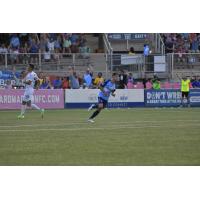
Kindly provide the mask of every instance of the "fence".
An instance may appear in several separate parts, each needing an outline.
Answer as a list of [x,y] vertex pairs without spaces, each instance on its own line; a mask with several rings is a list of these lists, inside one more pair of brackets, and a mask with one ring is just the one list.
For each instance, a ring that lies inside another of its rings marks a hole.
[[94,73],[101,71],[106,78],[110,77],[111,73],[114,71],[119,71],[120,69],[124,69],[128,71],[133,73],[135,78],[142,78],[146,76],[149,77],[156,73],[160,78],[177,79],[177,74],[189,76],[200,76],[200,53],[176,53],[161,55],[163,54],[151,54],[148,56],[144,56],[141,54],[130,55],[128,54],[113,54],[109,47],[107,53],[91,53],[85,52],[76,54],[72,54],[52,53],[48,55],[43,53],[33,54],[29,53],[25,54],[21,53],[14,53],[0,54],[0,70],[12,70],[14,65],[18,70],[24,70],[27,64],[31,62],[36,65],[36,70],[57,74],[62,74],[67,72],[69,66],[74,66],[76,70],[83,74],[88,67],[93,69]]
[[66,73],[68,70],[68,66],[72,66],[78,71],[81,73],[85,72],[85,71],[88,67],[92,68],[95,72],[101,71],[107,77],[109,73],[108,70],[107,64],[108,64],[107,58],[107,54],[101,53],[97,54],[87,53],[89,52],[86,52],[82,53],[73,54],[53,53],[48,54],[42,53],[25,53],[27,54],[21,53],[14,53],[0,54],[0,70],[12,70],[13,67],[16,67],[17,70],[24,70],[26,67],[28,63],[32,63],[36,66],[36,70],[46,72],[60,74]]

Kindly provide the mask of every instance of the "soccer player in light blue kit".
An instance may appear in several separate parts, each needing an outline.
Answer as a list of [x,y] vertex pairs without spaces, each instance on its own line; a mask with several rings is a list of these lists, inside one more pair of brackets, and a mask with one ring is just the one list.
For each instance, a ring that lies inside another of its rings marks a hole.
[[93,109],[96,109],[89,119],[88,118],[88,122],[94,122],[94,118],[101,112],[101,110],[105,108],[108,102],[110,95],[115,96],[114,91],[115,93],[116,87],[116,85],[115,84],[118,79],[118,75],[115,73],[112,74],[112,79],[110,80],[105,81],[104,83],[100,85],[99,90],[100,88],[100,91],[98,95],[98,102],[97,104],[93,104],[88,108],[88,112],[89,111]]

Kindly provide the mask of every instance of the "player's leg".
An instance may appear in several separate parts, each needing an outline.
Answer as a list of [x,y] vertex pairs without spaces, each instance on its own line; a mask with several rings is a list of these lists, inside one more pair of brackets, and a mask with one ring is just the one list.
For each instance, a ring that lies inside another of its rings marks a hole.
[[96,109],[92,115],[90,117],[88,121],[93,122],[94,122],[93,119],[100,113],[103,108],[104,107],[101,107],[100,103],[99,105],[100,107]]
[[182,93],[181,99],[181,103],[180,107],[183,107],[183,105],[185,94],[183,91]]
[[105,108],[107,104],[107,101],[104,100],[100,98],[98,98],[98,103],[99,101],[98,106],[98,107],[90,117],[88,121],[91,122],[95,122],[93,120],[101,111],[101,110]]
[[93,109],[97,109],[98,108],[98,104],[93,104],[88,108],[88,112],[89,111]]
[[29,107],[30,107],[37,110],[41,113],[41,116],[43,119],[44,115],[44,109],[42,109],[35,104],[31,102],[33,102],[33,95],[30,95],[30,102]]
[[20,119],[23,119],[24,117],[24,116],[26,109],[27,103],[29,99],[29,93],[28,95],[27,90],[25,90],[22,100],[21,110],[21,114],[17,117]]
[[23,119],[24,117],[25,112],[26,108],[26,102],[24,101],[22,101],[21,108],[21,112],[19,116],[18,117],[19,119]]
[[190,102],[189,93],[188,91],[186,95],[187,101],[187,106],[190,107]]

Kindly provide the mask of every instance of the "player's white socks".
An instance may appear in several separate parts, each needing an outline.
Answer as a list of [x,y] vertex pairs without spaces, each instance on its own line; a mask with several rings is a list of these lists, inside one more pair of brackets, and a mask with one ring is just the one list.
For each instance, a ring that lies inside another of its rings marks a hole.
[[35,104],[32,104],[31,107],[37,109],[35,110],[40,110],[38,111],[42,110]]
[[22,105],[21,108],[21,115],[24,115],[26,109],[26,105]]

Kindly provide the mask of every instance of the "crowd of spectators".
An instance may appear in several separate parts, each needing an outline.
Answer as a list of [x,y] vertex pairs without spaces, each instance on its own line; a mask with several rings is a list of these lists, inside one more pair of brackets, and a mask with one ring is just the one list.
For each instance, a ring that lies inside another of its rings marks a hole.
[[[8,53],[8,58],[9,62],[14,63],[18,63],[21,61],[28,63],[28,62],[35,63],[38,61],[39,57],[37,54],[40,53],[42,54],[42,60],[47,62],[51,60],[55,60],[59,58],[60,54],[58,53],[87,53],[91,51],[87,46],[87,42],[85,34],[69,33],[39,33],[30,34],[28,33],[21,33],[19,34],[0,34],[0,64],[4,63],[4,55],[2,54]],[[25,55],[26,53],[30,53],[30,55]]]
[[[95,77],[91,68],[89,68],[82,74],[76,71],[73,67],[69,67],[68,72],[63,76],[56,76],[44,74],[43,72],[37,73],[40,80],[40,89],[94,89],[99,88],[100,84],[102,84],[105,80],[101,71]],[[175,88],[167,81],[161,81],[156,74],[151,78],[145,78],[142,80],[137,80],[134,78],[132,73],[129,73],[123,70],[120,70],[119,75],[118,81],[116,85],[117,89],[132,89],[136,88],[153,89],[157,90],[163,88]],[[15,69],[12,72],[13,76],[12,79],[4,80],[4,83],[0,78],[0,87],[5,89],[20,88],[24,88],[23,79],[25,72],[23,71],[16,76]],[[200,88],[200,77],[195,76],[191,78],[191,88]]]
[[165,33],[160,35],[162,36],[165,46],[166,53],[198,53],[200,50],[200,33]]

